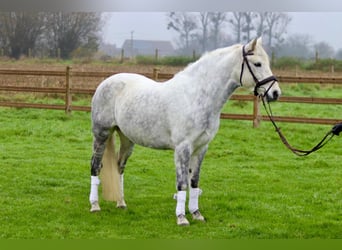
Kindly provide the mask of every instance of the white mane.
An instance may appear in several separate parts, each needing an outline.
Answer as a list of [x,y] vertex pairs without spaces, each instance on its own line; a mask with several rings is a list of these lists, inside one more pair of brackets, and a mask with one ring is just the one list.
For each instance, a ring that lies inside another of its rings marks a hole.
[[217,64],[222,60],[234,50],[235,50],[242,47],[242,45],[237,44],[239,45],[233,45],[228,47],[220,48],[217,49],[209,52],[205,52],[198,60],[194,62],[189,64],[184,70],[176,74],[178,74],[187,72],[187,73],[191,74],[195,73],[196,75],[198,74],[198,70],[202,71],[203,70],[208,71],[208,67],[212,67]]

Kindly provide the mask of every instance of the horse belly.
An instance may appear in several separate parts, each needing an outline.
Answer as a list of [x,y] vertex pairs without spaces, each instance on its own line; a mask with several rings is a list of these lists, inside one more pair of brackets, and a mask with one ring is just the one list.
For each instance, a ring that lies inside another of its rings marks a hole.
[[172,149],[173,147],[170,138],[170,134],[167,129],[162,126],[158,126],[158,122],[154,125],[143,122],[139,122],[137,120],[133,121],[130,121],[128,126],[128,122],[120,122],[119,128],[124,135],[136,144],[147,147],[159,149]]
[[120,110],[116,114],[116,119],[117,125],[125,136],[129,138],[133,142],[140,145],[152,148],[163,149],[169,149],[173,148],[171,141],[171,134],[168,122],[160,104],[151,104],[147,105],[142,103],[136,102],[129,103],[125,103]]

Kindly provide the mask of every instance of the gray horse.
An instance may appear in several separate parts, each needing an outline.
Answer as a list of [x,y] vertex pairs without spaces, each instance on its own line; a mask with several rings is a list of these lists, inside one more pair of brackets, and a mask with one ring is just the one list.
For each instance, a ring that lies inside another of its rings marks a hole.
[[[92,129],[94,137],[91,165],[91,190],[90,195],[91,211],[99,211],[98,191],[100,169],[105,198],[117,202],[117,207],[126,207],[123,189],[123,174],[126,163],[132,152],[134,144],[157,149],[169,149],[174,150],[174,160],[176,167],[176,181],[177,195],[176,215],[178,225],[188,225],[185,209],[187,191],[189,191],[189,199],[188,208],[194,220],[205,220],[199,210],[198,199],[201,192],[199,188],[200,168],[209,143],[214,137],[218,130],[220,121],[220,112],[223,106],[236,89],[242,86],[254,90],[255,95],[261,95],[270,101],[278,99],[281,93],[278,83],[271,70],[268,57],[262,46],[261,38],[255,39],[244,46],[236,45],[215,50],[207,53],[166,82],[158,83],[139,74],[120,73],[105,79],[98,87],[92,101]],[[113,132],[117,132],[120,139],[120,149],[117,155],[114,148],[113,138]]]

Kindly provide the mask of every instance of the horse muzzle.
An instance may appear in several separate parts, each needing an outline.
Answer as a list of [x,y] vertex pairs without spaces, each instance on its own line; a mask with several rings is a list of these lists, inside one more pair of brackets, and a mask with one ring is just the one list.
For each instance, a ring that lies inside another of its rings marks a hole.
[[[278,82],[275,76],[271,76],[259,82],[258,81],[254,89],[254,95],[257,96],[262,96],[264,99],[265,97],[267,101],[270,102],[278,100],[281,94],[281,91],[279,87]],[[269,85],[269,86],[266,85],[270,84]]]
[[268,91],[266,91],[266,92],[264,96],[265,96],[267,101],[270,102],[277,101],[281,95],[281,90],[278,88]]

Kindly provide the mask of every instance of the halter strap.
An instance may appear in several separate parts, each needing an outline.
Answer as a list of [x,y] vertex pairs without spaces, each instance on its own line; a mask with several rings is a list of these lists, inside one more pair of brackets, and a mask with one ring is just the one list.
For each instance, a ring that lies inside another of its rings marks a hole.
[[245,44],[242,48],[243,61],[242,63],[240,77],[240,83],[242,87],[243,83],[242,85],[242,80],[244,69],[244,65],[246,64],[248,69],[252,76],[256,84],[254,90],[254,95],[257,96],[258,96],[258,92],[257,91],[259,87],[270,82],[272,82],[272,84],[267,90],[265,94],[266,94],[277,80],[277,78],[273,75],[270,76],[260,81],[258,80],[253,71],[251,67],[247,58],[247,56],[252,55],[254,55],[255,54],[251,51],[245,51]]

